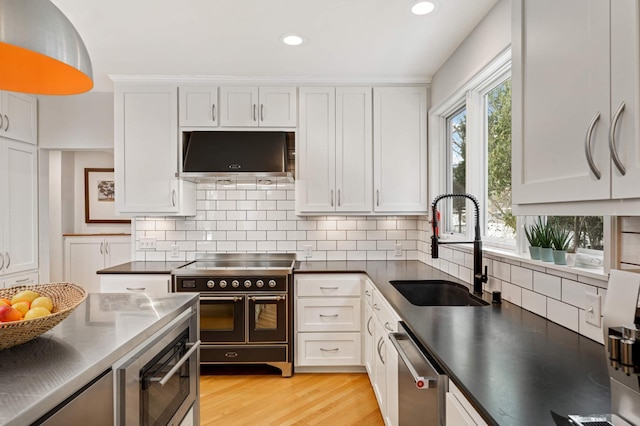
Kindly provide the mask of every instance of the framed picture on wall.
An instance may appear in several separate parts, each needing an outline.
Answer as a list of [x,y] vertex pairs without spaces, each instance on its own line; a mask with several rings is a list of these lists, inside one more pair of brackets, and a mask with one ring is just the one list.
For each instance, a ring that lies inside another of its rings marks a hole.
[[84,175],[85,197],[85,223],[130,223],[130,219],[120,219],[115,216],[115,199],[114,168],[84,168]]

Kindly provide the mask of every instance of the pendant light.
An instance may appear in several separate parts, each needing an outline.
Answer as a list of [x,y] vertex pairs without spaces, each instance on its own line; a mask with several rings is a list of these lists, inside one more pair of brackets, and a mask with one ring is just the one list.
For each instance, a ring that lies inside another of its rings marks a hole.
[[75,28],[62,12],[48,0],[0,0],[0,90],[37,94],[58,95],[78,94],[89,91],[93,86],[92,65],[85,45]]

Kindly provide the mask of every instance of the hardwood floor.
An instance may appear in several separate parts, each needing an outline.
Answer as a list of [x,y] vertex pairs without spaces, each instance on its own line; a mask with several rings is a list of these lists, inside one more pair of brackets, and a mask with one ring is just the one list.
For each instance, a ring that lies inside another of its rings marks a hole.
[[316,374],[296,373],[290,378],[282,378],[278,373],[251,372],[247,374],[229,374],[225,371],[219,372],[204,371],[200,381],[201,405],[201,425],[299,425],[364,425],[371,426],[384,425],[369,379],[365,373]]

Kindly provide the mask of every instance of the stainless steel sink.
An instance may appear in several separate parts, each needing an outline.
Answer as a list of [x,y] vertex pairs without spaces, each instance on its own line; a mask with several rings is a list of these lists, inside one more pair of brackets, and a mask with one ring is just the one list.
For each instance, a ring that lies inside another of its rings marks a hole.
[[451,281],[441,280],[396,280],[389,283],[395,288],[412,304],[418,306],[489,306],[488,302],[473,294],[463,285]]

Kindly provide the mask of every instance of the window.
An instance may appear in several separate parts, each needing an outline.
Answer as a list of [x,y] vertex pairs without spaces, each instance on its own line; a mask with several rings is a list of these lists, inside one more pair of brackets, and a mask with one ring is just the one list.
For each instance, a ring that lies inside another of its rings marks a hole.
[[[450,151],[448,185],[451,193],[466,193],[466,107],[462,107],[447,119],[448,139],[451,148]],[[466,233],[466,203],[464,199],[448,199],[447,211],[452,212],[451,219],[447,221],[447,232],[462,234]]]

